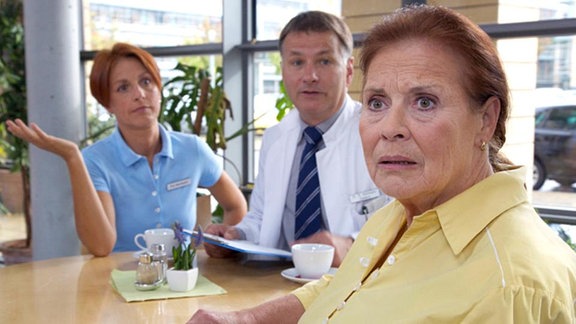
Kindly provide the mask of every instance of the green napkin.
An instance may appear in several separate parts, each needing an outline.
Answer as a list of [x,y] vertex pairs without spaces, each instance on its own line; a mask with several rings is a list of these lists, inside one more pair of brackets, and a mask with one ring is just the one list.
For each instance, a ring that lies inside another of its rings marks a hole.
[[225,294],[226,290],[210,281],[199,274],[195,288],[186,292],[175,292],[170,290],[167,284],[164,285],[155,290],[145,291],[139,291],[134,287],[134,283],[136,274],[135,271],[122,271],[114,269],[111,274],[111,278],[110,282],[112,286],[127,302],[174,298],[201,296],[212,295]]

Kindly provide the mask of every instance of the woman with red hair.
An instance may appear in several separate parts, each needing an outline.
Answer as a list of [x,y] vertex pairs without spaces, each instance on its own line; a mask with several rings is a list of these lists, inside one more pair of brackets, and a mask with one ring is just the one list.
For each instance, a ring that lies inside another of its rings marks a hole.
[[43,149],[62,157],[68,166],[73,196],[76,230],[80,239],[89,252],[97,256],[104,256],[113,251],[132,251],[137,249],[133,237],[147,229],[159,227],[168,228],[177,221],[186,228],[192,229],[196,222],[196,191],[198,187],[206,187],[224,209],[224,223],[233,225],[239,222],[246,213],[247,204],[238,187],[223,169],[217,158],[204,141],[195,135],[169,131],[157,122],[161,106],[162,86],[159,70],[152,55],[138,47],[123,43],[117,43],[109,50],[102,50],[95,57],[90,77],[90,87],[93,95],[116,119],[116,128],[110,136],[82,150],[73,142],[46,134],[33,122],[29,127],[20,120],[7,121],[8,130],[17,136]]

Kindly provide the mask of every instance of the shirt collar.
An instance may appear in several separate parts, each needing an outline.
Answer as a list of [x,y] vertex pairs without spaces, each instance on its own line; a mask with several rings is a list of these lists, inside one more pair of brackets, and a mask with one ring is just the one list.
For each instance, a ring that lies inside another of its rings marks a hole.
[[478,183],[459,195],[434,209],[437,214],[441,226],[445,236],[454,254],[458,254],[491,222],[507,210],[528,200],[526,190],[518,190],[524,187],[525,177],[525,167],[514,166],[504,171],[498,172]]
[[173,154],[173,150],[171,138],[168,131],[161,125],[159,123],[159,132],[161,137],[162,143],[162,149],[158,154],[158,155],[167,157],[172,159],[174,158]]
[[[112,141],[116,147],[118,154],[122,162],[125,166],[129,166],[135,163],[144,157],[134,152],[128,145],[123,138],[117,126],[111,136]],[[159,131],[162,143],[162,150],[156,155],[167,157],[173,159],[172,143],[168,132],[162,125],[158,125],[159,127]]]
[[[326,120],[322,122],[315,126],[316,128],[320,130],[322,134],[325,134],[336,121],[343,111],[346,104],[349,99],[348,95],[346,95],[342,105],[336,113]],[[298,140],[302,140],[303,136],[303,132],[305,128],[309,126],[300,119],[301,132],[300,133],[300,139]]]

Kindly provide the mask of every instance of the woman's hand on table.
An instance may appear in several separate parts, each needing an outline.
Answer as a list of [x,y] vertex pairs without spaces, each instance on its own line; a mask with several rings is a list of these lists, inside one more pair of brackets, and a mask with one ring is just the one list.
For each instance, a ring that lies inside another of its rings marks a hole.
[[239,312],[214,312],[201,309],[197,311],[187,323],[190,324],[198,323],[203,324],[224,324],[247,323],[253,323],[254,321],[251,322],[241,316]]
[[291,294],[278,298],[249,309],[232,312],[219,312],[209,311],[201,309],[197,311],[187,323],[190,324],[230,324],[241,323],[245,324],[256,323],[296,323],[304,312],[304,307],[294,295]]

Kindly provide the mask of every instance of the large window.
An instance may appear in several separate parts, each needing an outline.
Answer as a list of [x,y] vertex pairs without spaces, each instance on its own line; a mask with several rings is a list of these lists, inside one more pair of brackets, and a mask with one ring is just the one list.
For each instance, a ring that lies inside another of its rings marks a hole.
[[115,42],[122,41],[145,47],[152,47],[175,46],[220,42],[222,38],[222,1],[184,0],[84,0],[84,49],[89,50],[96,50],[107,47]]
[[[576,36],[562,36],[538,38],[538,45],[535,49],[536,64],[535,89],[529,100],[519,100],[533,104],[529,109],[534,109],[533,156],[533,202],[541,211],[541,215],[550,214],[552,223],[557,223],[553,227],[562,235],[566,236],[572,242],[576,242],[576,226],[565,224],[570,223],[575,224],[576,218]],[[558,214],[566,214],[571,210],[573,221],[568,218],[560,219]]]
[[[504,61],[512,90],[513,117],[508,130],[508,139],[505,151],[514,162],[531,166],[534,160],[535,123],[534,116],[536,108],[576,101],[576,0],[539,0],[530,2],[530,6],[504,3],[498,5],[497,24],[487,10],[478,10],[478,6],[466,5],[467,1],[459,1],[456,9],[476,21],[496,40]],[[223,15],[223,1],[187,0],[84,0],[85,50],[82,56],[89,62],[90,52],[107,46],[116,41],[126,41],[148,48],[157,57],[164,75],[168,78],[176,61],[192,57],[203,57],[217,65],[230,63],[222,52],[223,30],[226,19]],[[235,72],[246,76],[241,83],[232,86],[242,88],[241,97],[232,104],[249,113],[248,120],[259,117],[256,127],[265,128],[277,123],[275,103],[279,95],[281,77],[279,67],[280,59],[276,46],[276,40],[281,29],[288,20],[299,12],[307,10],[321,10],[340,14],[341,10],[356,11],[356,7],[366,6],[363,1],[343,0],[234,0],[242,3],[241,24],[236,27],[244,32],[242,43],[236,46],[246,55],[236,57],[239,61],[229,66],[242,66]],[[533,203],[550,213],[559,208],[576,218],[576,185],[547,178],[533,193]],[[250,145],[244,157],[243,182],[252,182],[256,175],[261,131],[249,136]],[[403,2],[393,5],[387,1],[372,4],[369,10],[392,10]],[[567,159],[567,167],[576,168],[574,159]],[[536,175],[527,182],[536,183]],[[573,137],[564,142],[576,141]],[[565,154],[575,154],[573,150]]]
[[341,12],[341,0],[317,0],[313,1],[275,0],[256,0],[256,39],[261,41],[266,40],[276,40],[283,26],[294,16],[301,12],[311,10],[319,10],[332,13],[339,16]]

